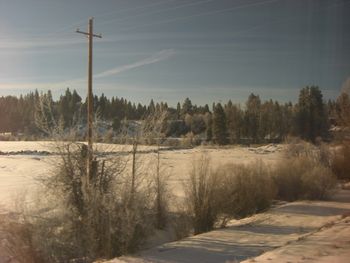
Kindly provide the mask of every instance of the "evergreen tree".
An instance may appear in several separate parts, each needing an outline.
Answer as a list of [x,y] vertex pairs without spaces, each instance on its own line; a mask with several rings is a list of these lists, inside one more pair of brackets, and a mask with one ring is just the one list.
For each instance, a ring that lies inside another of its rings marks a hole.
[[150,103],[147,110],[148,112],[148,114],[154,114],[155,112],[155,105],[153,99],[151,99]]
[[259,96],[252,93],[248,98],[247,102],[246,103],[246,110],[244,119],[245,131],[246,134],[248,138],[252,139],[255,143],[259,141],[259,127],[261,111],[261,103],[260,98]]
[[209,112],[208,111],[205,115],[206,132],[206,141],[208,142],[212,140],[213,135],[212,126],[213,126],[212,123],[212,114]]
[[346,126],[350,126],[350,97],[348,93],[344,93],[344,92],[337,98],[336,105],[336,113],[337,123],[339,123],[339,125]]
[[328,127],[329,127],[326,113],[325,108],[323,102],[322,94],[320,90],[317,86],[312,86],[303,88],[300,92],[296,115],[296,123],[298,134],[304,139],[309,140],[314,142],[317,137],[324,137],[328,135]]
[[107,115],[108,100],[105,96],[103,92],[98,100],[98,108],[95,110],[99,113],[99,117],[102,119],[106,119]]
[[227,144],[227,137],[226,118],[225,113],[221,103],[217,103],[215,107],[213,115],[213,136],[215,143],[220,144],[218,145],[223,145]]
[[[179,102],[175,108],[169,107],[165,101],[155,104],[152,99],[148,106],[130,102],[123,98],[113,97],[109,100],[103,93],[100,97],[94,96],[94,105],[101,118],[111,124],[115,129],[119,126],[120,120],[126,119],[143,120],[146,115],[157,110],[169,112],[169,117],[166,126],[167,134],[179,137],[190,131],[194,134],[205,133],[208,141],[214,136],[215,142],[221,144],[226,143],[222,138],[228,139],[232,143],[238,142],[242,138],[246,137],[258,142],[265,138],[277,139],[281,140],[290,133],[308,140],[314,141],[317,136],[327,136],[329,115],[341,125],[350,125],[350,102],[349,95],[345,93],[340,96],[336,102],[330,100],[327,105],[323,103],[321,91],[316,87],[305,87],[300,93],[298,104],[294,107],[293,103],[281,104],[271,101],[261,102],[259,96],[251,94],[246,103],[244,112],[239,105],[234,105],[230,100],[224,107],[224,114],[220,114],[221,105],[213,103],[212,115],[207,104],[203,106],[192,105],[191,99],[186,98],[182,106]],[[12,96],[0,97],[0,132],[24,132],[28,134],[39,134],[35,124],[35,116],[36,106],[40,103],[40,93],[36,90],[25,95],[17,97]],[[59,101],[54,101],[50,91],[43,95],[45,103],[44,115],[49,123],[63,123],[64,128],[70,127],[79,121],[86,124],[86,115],[87,101],[82,103],[81,98],[75,90],[71,92],[68,87],[64,94],[60,96]],[[223,116],[225,120],[225,125],[220,125]],[[47,108],[51,111],[50,116]]]
[[184,118],[186,114],[190,114],[190,116],[193,112],[193,108],[191,100],[188,98],[186,98],[182,106],[181,114]]
[[181,113],[181,106],[179,102],[177,103],[176,114],[176,118],[179,119],[180,119]]
[[203,113],[207,113],[210,112],[208,104],[205,104],[204,108]]
[[239,142],[240,138],[241,138],[243,122],[243,113],[239,106],[233,104],[231,100],[230,99],[226,106],[225,104],[226,124],[228,132],[228,136],[230,141],[230,143],[235,143]]

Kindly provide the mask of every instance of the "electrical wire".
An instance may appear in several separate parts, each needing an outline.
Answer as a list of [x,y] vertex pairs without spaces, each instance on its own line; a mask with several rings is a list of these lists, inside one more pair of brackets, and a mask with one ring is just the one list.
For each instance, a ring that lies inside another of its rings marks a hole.
[[118,22],[133,19],[135,19],[135,17],[149,16],[150,15],[162,13],[173,10],[184,8],[184,7],[195,6],[203,4],[214,1],[216,0],[205,0],[203,1],[198,1],[187,3],[185,4],[172,7],[154,11],[146,13],[136,14],[138,15],[129,16],[125,18],[118,18],[105,21],[99,23],[99,25],[104,25],[109,24],[114,22]]
[[221,13],[236,11],[237,10],[250,7],[263,5],[275,2],[282,1],[280,0],[267,0],[265,1],[260,1],[248,4],[241,5],[232,7],[233,8],[228,8],[211,11],[199,13],[187,16],[182,16],[169,19],[147,24],[142,24],[135,26],[127,27],[129,28],[120,29],[121,32],[128,31],[134,29],[146,27],[154,25],[158,25],[165,24],[177,21],[190,19],[196,17],[211,15]]

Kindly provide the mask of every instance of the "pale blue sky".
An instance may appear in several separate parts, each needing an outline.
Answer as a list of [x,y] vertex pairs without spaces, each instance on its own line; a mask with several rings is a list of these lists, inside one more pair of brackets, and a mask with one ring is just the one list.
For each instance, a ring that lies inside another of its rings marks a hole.
[[189,96],[194,103],[200,104],[230,100],[243,103],[251,92],[257,93],[264,99],[272,98],[282,101],[296,101],[299,89],[307,85],[319,85],[326,99],[337,97],[343,84],[350,75],[350,0],[161,0],[0,0],[0,95],[16,95],[37,89],[45,91],[51,89],[55,96],[62,94],[66,87],[77,90],[84,97],[86,93],[87,45],[85,36],[75,33],[76,28],[86,31],[88,18],[94,16],[95,32],[103,35],[103,39],[94,39],[94,92],[99,95],[124,97],[134,102],[148,103],[151,99],[167,101],[171,106]]

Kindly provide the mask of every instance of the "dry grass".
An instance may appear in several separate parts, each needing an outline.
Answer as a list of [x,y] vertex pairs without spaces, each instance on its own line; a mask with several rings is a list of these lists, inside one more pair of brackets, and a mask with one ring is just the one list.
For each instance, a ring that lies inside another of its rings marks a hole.
[[284,200],[291,201],[302,199],[324,199],[328,198],[336,184],[336,179],[330,168],[330,155],[328,149],[323,145],[317,147],[311,144],[302,142],[289,145],[286,153],[287,158],[278,162],[275,169],[273,171],[273,177],[278,190],[277,193],[277,198]]
[[210,165],[210,160],[208,156],[203,154],[198,159],[193,162],[193,166],[189,176],[189,183],[185,186],[186,188],[187,203],[189,210],[192,215],[193,219],[194,235],[212,230],[217,219],[218,215],[218,191],[219,179],[218,174],[213,171]]
[[350,144],[349,142],[347,143],[343,143],[343,145],[337,150],[334,153],[331,163],[332,170],[337,177],[339,179],[346,180],[350,180]]
[[1,254],[0,263],[2,259],[6,262],[23,263],[43,263],[45,262],[41,257],[37,250],[33,247],[32,232],[33,230],[31,225],[18,218],[12,218],[6,215],[2,215],[0,218],[0,237],[1,241],[0,246],[0,256]]
[[269,208],[276,193],[275,186],[270,174],[270,169],[261,161],[257,161],[248,165],[228,164],[218,170],[221,180],[220,188],[218,192],[220,201],[219,204],[221,213],[229,219],[233,218],[238,219],[263,211],[268,208]]
[[212,169],[210,165],[210,161],[208,157],[204,155],[195,161],[190,176],[189,185],[187,185],[187,203],[189,208],[189,212],[192,216],[193,220],[194,233],[197,234],[211,230],[217,225],[224,227],[229,220],[235,218],[241,218],[263,211],[268,208],[271,204],[276,192],[268,167],[259,161],[248,165],[239,165],[229,164],[217,169]]
[[193,228],[191,218],[187,212],[185,211],[179,211],[181,212],[177,212],[174,219],[171,223],[171,226],[173,230],[175,237],[176,240],[180,240],[186,237],[190,236],[190,235],[192,232]]

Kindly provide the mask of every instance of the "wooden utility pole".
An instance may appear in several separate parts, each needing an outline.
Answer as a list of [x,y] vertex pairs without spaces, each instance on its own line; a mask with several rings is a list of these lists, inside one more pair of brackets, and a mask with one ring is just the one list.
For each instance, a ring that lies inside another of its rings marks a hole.
[[101,37],[103,36],[99,35],[93,34],[93,18],[89,18],[88,28],[88,32],[83,32],[78,29],[75,32],[80,33],[88,36],[88,113],[88,134],[87,138],[88,144],[88,150],[87,173],[87,186],[89,186],[89,182],[92,177],[92,173],[93,167],[92,163],[93,161],[93,141],[92,137],[93,115],[93,101],[92,80],[92,76],[93,44],[93,37],[103,38]]

